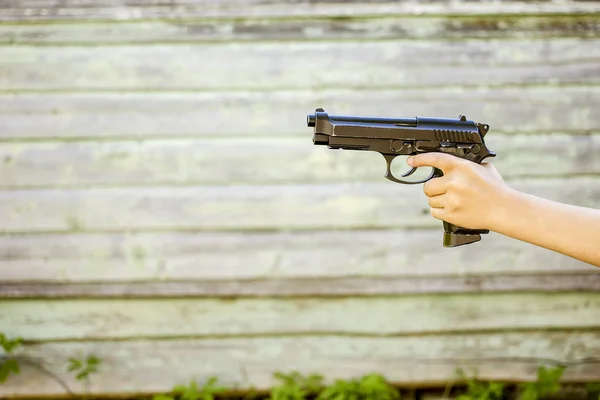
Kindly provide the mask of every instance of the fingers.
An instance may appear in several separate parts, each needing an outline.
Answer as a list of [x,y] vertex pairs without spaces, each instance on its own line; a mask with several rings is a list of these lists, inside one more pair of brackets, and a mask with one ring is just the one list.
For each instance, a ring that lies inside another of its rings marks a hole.
[[430,207],[430,212],[433,217],[437,219],[443,220],[444,216],[445,192],[445,185],[446,185],[444,177],[440,178],[434,178],[427,182],[424,186],[424,191],[428,198],[428,203]]
[[429,197],[434,196],[438,196],[444,194],[446,190],[448,179],[447,175],[442,177],[436,178],[428,180],[423,186],[423,190],[425,194]]
[[458,163],[463,161],[459,158],[449,154],[434,152],[427,153],[419,154],[412,156],[407,159],[407,163],[411,166],[417,167],[428,166],[437,168],[441,170],[446,174],[446,173],[454,168]]
[[443,208],[431,208],[431,215],[436,219],[445,221],[446,219],[446,217],[445,212]]
[[437,208],[441,209],[444,208],[444,200],[443,196],[435,196],[431,197],[428,197],[428,202],[429,206],[433,208]]

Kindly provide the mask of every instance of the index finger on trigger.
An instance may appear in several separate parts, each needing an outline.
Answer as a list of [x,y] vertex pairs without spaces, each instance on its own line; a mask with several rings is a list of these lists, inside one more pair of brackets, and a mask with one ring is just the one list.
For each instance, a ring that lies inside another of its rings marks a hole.
[[435,152],[429,152],[415,155],[408,158],[407,161],[408,165],[415,167],[428,166],[440,169],[445,173],[451,170],[460,160],[460,159],[454,156],[447,154]]

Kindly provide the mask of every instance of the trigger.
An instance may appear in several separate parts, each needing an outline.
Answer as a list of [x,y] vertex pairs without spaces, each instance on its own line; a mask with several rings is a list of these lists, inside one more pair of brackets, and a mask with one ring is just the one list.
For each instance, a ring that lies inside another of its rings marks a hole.
[[406,177],[412,175],[417,169],[417,167],[412,167],[410,168],[412,169],[407,172],[401,175],[402,177]]

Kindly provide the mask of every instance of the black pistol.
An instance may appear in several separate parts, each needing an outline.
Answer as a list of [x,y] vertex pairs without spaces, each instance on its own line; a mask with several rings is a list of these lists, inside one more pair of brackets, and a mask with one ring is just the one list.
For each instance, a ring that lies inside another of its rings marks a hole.
[[[387,162],[385,177],[394,182],[406,184],[419,184],[443,175],[441,170],[434,168],[429,176],[422,180],[412,181],[396,178],[391,171],[392,162],[396,156],[409,156],[429,152],[438,152],[447,153],[480,164],[486,157],[495,157],[496,153],[486,147],[484,138],[489,129],[489,125],[472,121],[461,115],[457,119],[420,117],[410,118],[391,118],[329,115],[321,108],[317,108],[315,114],[307,114],[307,125],[314,128],[313,141],[314,145],[325,145],[332,149],[372,151],[381,153]],[[463,228],[443,221],[444,230],[443,247],[454,247],[481,241],[481,234],[486,234],[490,231],[481,229],[476,230]],[[409,171],[401,175],[402,178],[412,175],[418,168],[412,167]]]

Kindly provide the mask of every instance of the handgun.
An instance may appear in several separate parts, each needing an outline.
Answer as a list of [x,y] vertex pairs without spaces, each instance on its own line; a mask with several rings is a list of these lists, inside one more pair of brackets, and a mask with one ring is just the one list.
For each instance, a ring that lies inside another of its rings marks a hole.
[[[469,120],[462,114],[457,119],[449,118],[431,118],[427,117],[399,118],[369,117],[338,115],[328,115],[323,108],[317,108],[314,113],[307,115],[307,127],[314,127],[313,138],[313,145],[324,145],[331,149],[374,151],[383,155],[387,165],[384,177],[396,183],[409,184],[420,184],[434,178],[443,176],[443,171],[432,167],[432,173],[425,179],[414,181],[400,179],[394,176],[391,169],[393,160],[399,156],[408,156],[430,152],[447,153],[479,164],[488,157],[495,157],[496,153],[487,148],[484,139],[490,125]],[[480,241],[482,234],[489,234],[489,229],[468,229],[443,221],[444,232],[443,247],[455,247]],[[412,166],[409,171],[401,175],[402,179],[411,175],[418,169]]]

